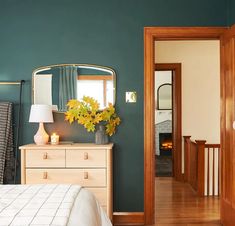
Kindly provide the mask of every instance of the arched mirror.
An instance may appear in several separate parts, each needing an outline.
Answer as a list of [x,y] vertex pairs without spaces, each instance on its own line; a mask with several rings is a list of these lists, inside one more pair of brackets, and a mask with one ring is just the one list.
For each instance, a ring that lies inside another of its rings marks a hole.
[[69,99],[80,99],[84,96],[89,96],[94,98],[98,101],[100,105],[100,109],[104,109],[110,103],[115,104],[116,88],[116,75],[114,70],[110,68],[97,65],[83,64],[59,64],[57,65],[53,65],[37,68],[35,71],[34,69],[32,77],[33,95],[32,100],[33,104],[48,104],[53,106],[53,110],[60,112],[64,112],[68,109],[66,105]]
[[172,84],[168,83],[164,83],[166,84],[162,84],[157,90],[157,109],[160,110],[171,110],[172,108]]

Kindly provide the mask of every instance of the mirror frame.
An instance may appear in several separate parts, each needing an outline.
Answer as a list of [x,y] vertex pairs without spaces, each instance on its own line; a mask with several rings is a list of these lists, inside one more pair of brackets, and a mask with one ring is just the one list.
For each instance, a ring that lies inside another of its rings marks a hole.
[[[69,64],[64,63],[62,64],[55,64],[44,66],[39,67],[33,70],[32,75],[32,94],[31,103],[34,104],[34,88],[35,90],[34,83],[34,77],[36,73],[36,72],[40,72],[45,70],[49,70],[53,67],[68,66],[75,66],[79,68],[95,69],[100,70],[105,72],[109,72],[112,73],[113,77],[113,106],[115,106],[116,100],[116,72],[112,68],[104,66],[93,64],[76,64],[67,63]],[[59,113],[63,113],[65,112],[59,111],[53,111]]]
[[[173,102],[172,97],[172,84],[170,83],[165,83],[161,85],[160,85],[157,90],[157,108],[155,109],[160,110],[172,110],[172,104],[173,104],[172,100]],[[159,105],[159,91],[161,87],[166,86],[166,85],[169,86],[171,86],[171,108],[160,108]]]

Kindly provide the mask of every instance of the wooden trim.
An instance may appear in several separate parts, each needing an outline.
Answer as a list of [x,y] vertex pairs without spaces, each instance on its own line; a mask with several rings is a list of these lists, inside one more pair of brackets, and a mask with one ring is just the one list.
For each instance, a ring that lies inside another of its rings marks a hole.
[[173,174],[175,179],[179,181],[183,181],[182,166],[182,131],[181,100],[181,63],[156,63],[155,66],[155,70],[162,71],[170,70],[173,71],[172,76],[172,85],[173,89],[172,96],[172,123],[173,147],[174,151],[173,152]]
[[154,40],[211,40],[215,39],[220,40],[222,35],[227,29],[226,27],[145,27],[144,30],[144,208],[145,224],[153,224],[155,219],[155,168],[154,157],[155,153],[154,148],[154,85],[154,61],[155,57],[154,52]]
[[220,153],[221,159],[220,163],[221,173],[221,186],[220,190],[221,200],[221,223],[227,226],[231,226],[235,225],[235,209],[234,204],[235,196],[234,189],[235,191],[234,176],[234,161],[235,157],[234,153],[235,135],[233,128],[233,124],[235,112],[234,106],[235,98],[235,94],[234,90],[235,84],[235,43],[235,24],[224,34],[222,41],[221,50],[221,92],[220,90],[221,96],[221,146]]
[[196,191],[197,191],[197,186],[198,182],[197,179],[198,163],[197,159],[198,155],[197,145],[195,142],[191,141],[190,136],[184,136],[184,147],[185,159],[184,157],[185,163],[185,182],[189,183],[190,186]]
[[113,215],[113,224],[116,225],[144,225],[144,213],[142,212],[114,212]]
[[154,138],[155,134],[154,127],[154,77],[154,37],[151,29],[146,29],[145,27],[144,34],[144,206],[145,224],[149,225],[154,224],[155,208],[155,163],[154,158],[155,154],[154,145]]
[[[195,140],[195,141],[197,145],[198,154],[197,167],[197,194],[200,196],[204,196],[205,190],[205,186],[204,188],[205,182],[205,146],[206,140]],[[208,159],[208,168],[209,166],[209,157]],[[202,167],[199,167],[199,165],[202,165]],[[209,182],[208,185],[209,187]],[[209,177],[208,178],[209,180]]]
[[225,226],[234,226],[235,224],[234,215],[235,217],[235,211],[232,207],[231,209],[231,204],[229,200],[226,201],[225,199],[221,198],[220,201],[221,199],[220,203],[221,207],[221,224]]
[[[212,158],[213,159],[212,166],[212,172],[213,170],[212,175],[212,194],[214,197],[215,193],[215,184],[214,186],[215,182],[215,177],[214,179],[215,175],[215,148],[213,148],[212,155],[213,155]],[[209,160],[210,149],[209,147],[208,150],[208,158]],[[207,195],[209,196],[209,181],[208,184],[208,191]],[[209,169],[208,171],[208,180],[209,178]]]
[[145,31],[148,35],[153,36],[154,40],[204,40],[215,40],[220,39],[220,38],[227,29],[226,27],[145,27]]
[[220,148],[220,144],[205,144],[205,147],[208,148]]
[[183,136],[184,138],[184,180],[185,182],[189,182],[190,170],[190,168],[188,163],[190,162],[190,142],[191,142],[190,140],[191,136]]

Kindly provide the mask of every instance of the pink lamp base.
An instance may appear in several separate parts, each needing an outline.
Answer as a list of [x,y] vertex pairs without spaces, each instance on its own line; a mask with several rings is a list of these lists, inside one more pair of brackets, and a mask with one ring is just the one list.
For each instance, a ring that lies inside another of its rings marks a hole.
[[37,132],[34,136],[34,142],[38,145],[43,145],[47,144],[49,140],[49,136],[46,132],[44,128],[44,127],[43,123],[39,123],[39,128]]

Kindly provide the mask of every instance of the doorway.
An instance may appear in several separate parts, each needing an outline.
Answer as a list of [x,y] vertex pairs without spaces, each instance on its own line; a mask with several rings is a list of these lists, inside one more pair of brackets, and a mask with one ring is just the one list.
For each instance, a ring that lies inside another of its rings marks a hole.
[[173,177],[173,150],[172,127],[172,71],[169,70],[165,71],[156,70],[155,73],[155,126],[155,177]]
[[[181,63],[155,63],[155,73],[154,77],[155,81],[155,121],[154,125],[155,137],[155,176],[173,176],[176,180],[181,181],[183,180],[182,170],[182,156],[181,152],[182,146],[180,140],[182,136],[181,115]],[[163,99],[161,104],[161,95],[163,95]]]
[[149,27],[144,30],[144,48],[145,55],[144,62],[145,66],[144,87],[144,169],[144,206],[145,224],[153,224],[155,217],[155,177],[154,146],[154,81],[154,41],[159,40],[216,40],[220,40],[222,35],[226,29],[222,27],[218,28],[208,27],[191,27],[184,28],[180,27],[176,28],[169,27],[165,28]]

